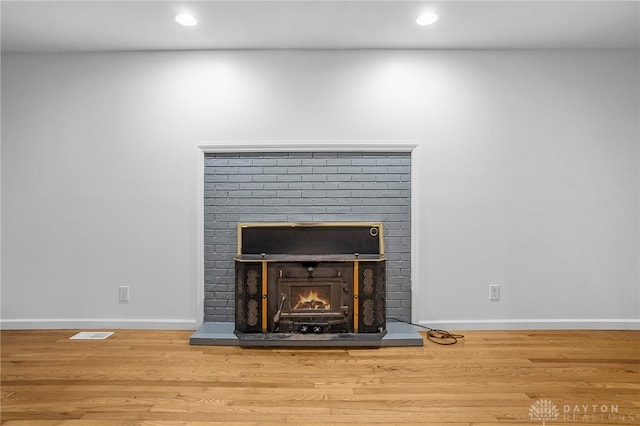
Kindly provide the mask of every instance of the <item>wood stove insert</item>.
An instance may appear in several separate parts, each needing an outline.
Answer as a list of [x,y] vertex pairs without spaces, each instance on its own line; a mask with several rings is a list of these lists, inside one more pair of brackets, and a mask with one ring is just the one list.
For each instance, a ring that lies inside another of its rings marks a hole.
[[238,225],[238,253],[235,259],[236,282],[235,297],[235,332],[242,346],[273,346],[276,342],[294,341],[306,346],[319,341],[348,340],[375,347],[386,333],[385,294],[385,263],[382,224],[365,222],[333,222],[329,223],[246,223]]

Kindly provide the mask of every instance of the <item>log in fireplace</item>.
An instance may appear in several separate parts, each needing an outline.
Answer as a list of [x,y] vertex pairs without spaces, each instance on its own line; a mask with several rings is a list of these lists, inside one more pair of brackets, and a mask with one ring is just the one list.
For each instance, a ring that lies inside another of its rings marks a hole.
[[305,345],[320,341],[340,340],[375,346],[386,333],[385,280],[385,262],[382,224],[363,222],[333,222],[329,223],[242,223],[238,225],[238,251],[235,261],[235,332],[242,346],[262,346],[269,342],[298,342]]

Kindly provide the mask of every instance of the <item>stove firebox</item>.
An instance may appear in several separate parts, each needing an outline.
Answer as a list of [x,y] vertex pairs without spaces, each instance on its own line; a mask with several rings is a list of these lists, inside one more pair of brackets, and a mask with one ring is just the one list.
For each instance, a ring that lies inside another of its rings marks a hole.
[[[315,263],[311,266],[307,263],[297,263],[286,262],[275,264],[273,269],[278,272],[271,289],[275,290],[274,297],[268,299],[273,303],[268,303],[269,312],[267,317],[271,331],[280,332],[320,333],[327,332],[348,332],[352,326],[353,305],[351,301],[352,295],[352,282],[344,278],[343,274],[349,274],[349,268],[339,262]],[[268,285],[268,295],[272,294]]]
[[241,344],[259,346],[260,342],[296,339],[300,341],[339,339],[371,340],[372,346],[386,334],[385,293],[385,262],[381,223],[316,223],[238,224],[238,254],[235,259],[236,281],[235,332]]

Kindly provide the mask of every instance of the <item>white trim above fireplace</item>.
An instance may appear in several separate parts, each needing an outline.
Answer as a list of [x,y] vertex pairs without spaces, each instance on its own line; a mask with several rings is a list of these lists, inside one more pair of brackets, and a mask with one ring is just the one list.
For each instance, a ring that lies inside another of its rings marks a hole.
[[198,146],[205,153],[235,153],[258,152],[411,152],[417,147],[417,143],[405,142],[339,142],[334,141],[330,142],[317,141],[291,142],[255,141],[251,142],[229,142],[207,143]]

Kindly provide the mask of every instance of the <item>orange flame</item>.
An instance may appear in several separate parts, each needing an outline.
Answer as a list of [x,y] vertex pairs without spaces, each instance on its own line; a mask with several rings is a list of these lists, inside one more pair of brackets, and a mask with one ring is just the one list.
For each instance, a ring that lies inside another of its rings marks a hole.
[[323,310],[330,309],[330,302],[319,295],[315,290],[311,289],[307,294],[299,294],[299,300],[293,309],[321,309]]

